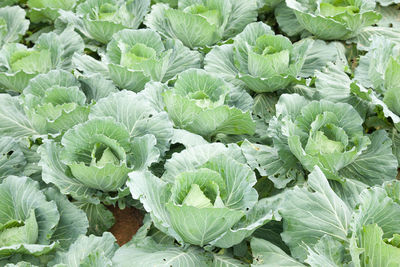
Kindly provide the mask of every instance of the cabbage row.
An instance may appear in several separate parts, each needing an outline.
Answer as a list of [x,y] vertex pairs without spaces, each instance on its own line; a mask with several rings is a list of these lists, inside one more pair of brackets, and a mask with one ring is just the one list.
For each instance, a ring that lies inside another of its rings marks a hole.
[[[2,0],[0,4],[0,266],[107,267],[111,266],[216,267],[250,266],[313,267],[400,267],[400,183],[397,179],[400,155],[400,0],[28,0]],[[115,220],[109,206],[120,208],[133,207],[145,214],[142,226],[127,244],[120,246],[109,231]]]

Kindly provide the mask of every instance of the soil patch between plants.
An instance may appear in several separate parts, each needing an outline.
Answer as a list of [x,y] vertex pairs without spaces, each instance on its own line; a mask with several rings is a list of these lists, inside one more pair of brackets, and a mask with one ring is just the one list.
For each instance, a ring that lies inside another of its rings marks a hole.
[[140,211],[136,209],[131,207],[127,207],[123,210],[118,208],[119,207],[108,206],[108,208],[113,214],[115,218],[115,223],[109,231],[114,235],[117,240],[117,243],[121,246],[130,241],[142,224],[143,219],[143,215]]

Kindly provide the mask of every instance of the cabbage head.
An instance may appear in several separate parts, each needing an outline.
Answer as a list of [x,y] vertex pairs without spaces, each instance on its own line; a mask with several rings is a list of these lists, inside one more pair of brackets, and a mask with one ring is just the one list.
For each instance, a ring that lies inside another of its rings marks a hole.
[[292,44],[288,38],[281,35],[275,35],[271,28],[267,25],[261,22],[256,22],[250,24],[239,34],[234,38],[233,44],[227,44],[220,47],[216,47],[205,57],[205,69],[212,72],[217,71],[221,72],[227,77],[225,78],[233,83],[236,77],[243,82],[248,88],[257,93],[270,92],[285,88],[294,82],[299,79],[300,73],[307,58],[307,54],[314,45],[314,41],[310,39],[305,39],[299,42]]
[[29,83],[28,87],[24,89],[22,96],[25,106],[25,113],[34,125],[41,125],[45,132],[54,134],[68,130],[77,124],[85,122],[88,118],[89,112],[89,108],[86,104],[86,97],[84,93],[80,88],[80,84],[76,78],[69,72],[62,70],[53,70],[45,74],[41,74],[32,79]]
[[[176,127],[198,134],[209,140],[217,134],[230,134],[235,135],[246,134],[253,135],[255,130],[255,123],[252,119],[250,112],[252,105],[252,98],[242,89],[224,81],[221,77],[214,75],[203,70],[194,69],[190,69],[179,74],[173,87],[164,91],[163,96],[166,110]],[[235,95],[240,97],[237,101],[233,101]]]
[[114,82],[119,88],[130,90],[136,92],[143,90],[146,83],[150,81],[156,81],[165,82],[172,78],[177,74],[189,68],[200,68],[201,58],[200,53],[190,50],[186,47],[178,40],[174,40],[168,39],[163,42],[160,35],[156,32],[150,29],[142,29],[136,30],[126,29],[114,34],[107,46],[106,53],[101,62],[99,62],[88,56],[77,54],[74,56],[73,61],[77,67],[79,69],[86,73],[102,73]]
[[161,179],[155,176],[151,172],[136,171],[129,174],[130,179],[127,183],[133,197],[140,200],[147,212],[149,212],[155,225],[158,229],[171,236],[181,243],[203,246],[207,245],[227,248],[239,243],[262,225],[278,215],[274,213],[271,207],[273,202],[266,199],[258,201],[258,192],[253,188],[257,180],[254,172],[245,163],[237,146],[226,147],[222,144],[210,144],[195,146],[173,155],[171,159],[166,162],[166,171]]
[[306,170],[311,172],[315,166],[328,170],[332,172],[337,172],[351,163],[370,145],[371,141],[364,133],[363,126],[363,121],[355,109],[350,105],[346,103],[334,103],[326,100],[316,101],[309,101],[300,95],[294,94],[290,95],[282,94],[276,106],[277,111],[276,116],[270,122],[269,134],[274,139],[274,143],[282,152],[286,151],[286,158],[290,158],[293,154]]

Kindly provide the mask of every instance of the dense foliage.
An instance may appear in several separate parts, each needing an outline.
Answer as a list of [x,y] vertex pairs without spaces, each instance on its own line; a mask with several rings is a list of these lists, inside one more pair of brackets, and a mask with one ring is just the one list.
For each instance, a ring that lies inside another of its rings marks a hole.
[[[235,266],[392,267],[400,266],[400,183],[397,179],[400,157],[400,0],[47,0],[2,0],[0,4],[0,266],[96,266],[231,267]],[[142,226],[129,242],[121,246],[109,231],[115,220],[108,207],[138,209],[144,216]]]

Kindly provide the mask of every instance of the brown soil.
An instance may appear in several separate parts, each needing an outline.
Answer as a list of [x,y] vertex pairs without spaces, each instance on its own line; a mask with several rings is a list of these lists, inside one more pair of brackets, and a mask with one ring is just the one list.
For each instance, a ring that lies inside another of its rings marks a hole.
[[115,218],[115,223],[109,231],[114,235],[117,240],[117,243],[121,246],[126,243],[130,241],[142,224],[143,218],[143,214],[138,210],[134,208],[128,207],[122,210],[117,207],[108,206],[108,208],[113,214]]

